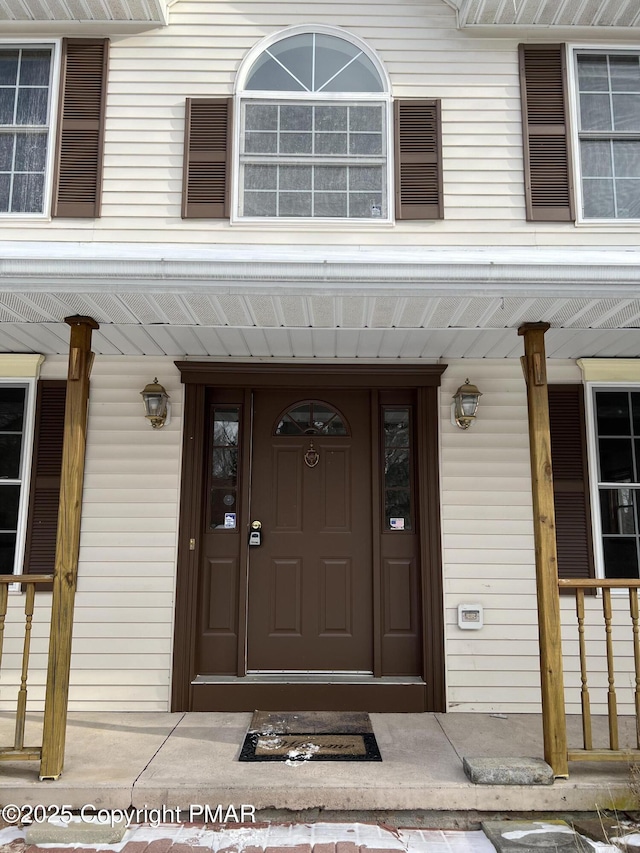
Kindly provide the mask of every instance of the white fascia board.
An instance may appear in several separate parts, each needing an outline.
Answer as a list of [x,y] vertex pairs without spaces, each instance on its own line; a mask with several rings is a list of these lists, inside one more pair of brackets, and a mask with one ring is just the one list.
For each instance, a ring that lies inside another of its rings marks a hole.
[[220,292],[267,291],[271,293],[316,290],[320,284],[326,294],[371,295],[378,287],[395,295],[420,292],[431,294],[484,295],[526,294],[540,296],[637,297],[640,278],[640,249],[475,248],[373,247],[226,245],[187,247],[181,245],[0,242],[0,291],[19,292],[30,290],[91,293],[133,291],[190,293],[206,290]]

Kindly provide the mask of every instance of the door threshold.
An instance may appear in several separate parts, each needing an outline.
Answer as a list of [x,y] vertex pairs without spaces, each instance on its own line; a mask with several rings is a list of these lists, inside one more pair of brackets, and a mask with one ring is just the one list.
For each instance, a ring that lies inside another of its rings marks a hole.
[[250,673],[243,677],[224,675],[198,675],[191,683],[195,685],[210,684],[234,684],[238,685],[255,684],[340,684],[381,685],[424,684],[423,680],[418,676],[395,676],[375,677],[371,674],[357,673],[307,673],[295,672],[287,673],[283,672],[273,673]]
[[430,710],[426,684],[420,677],[404,676],[377,677],[348,673],[317,674],[278,673],[274,674],[254,674],[243,677],[225,676],[200,676],[191,684],[190,711],[252,711],[256,709],[267,711],[313,711],[421,712]]

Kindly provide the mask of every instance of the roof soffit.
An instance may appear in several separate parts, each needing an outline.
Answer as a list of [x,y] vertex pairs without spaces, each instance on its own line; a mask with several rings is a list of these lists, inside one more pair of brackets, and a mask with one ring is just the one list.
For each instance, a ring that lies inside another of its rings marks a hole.
[[114,35],[119,33],[138,32],[167,25],[168,21],[168,0],[56,0],[52,2],[45,0],[4,0],[0,5],[0,22],[5,33],[30,31],[49,34],[59,33],[73,23],[75,32],[79,23],[84,34]]
[[603,0],[599,3],[586,3],[581,0],[444,0],[448,4],[457,10],[459,27],[464,28],[486,27],[493,28],[499,27],[512,30],[516,28],[542,28],[554,30],[561,27],[597,29],[605,31],[630,29],[640,32],[640,7],[636,0]]

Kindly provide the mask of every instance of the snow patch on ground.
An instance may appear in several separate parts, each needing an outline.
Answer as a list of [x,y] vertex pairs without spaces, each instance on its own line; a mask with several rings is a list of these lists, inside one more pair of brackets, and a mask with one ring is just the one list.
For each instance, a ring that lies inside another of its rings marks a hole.
[[[151,842],[168,838],[175,844],[208,848],[212,851],[235,850],[239,853],[248,847],[292,847],[302,844],[335,843],[349,841],[363,847],[403,851],[407,853],[495,853],[495,849],[482,831],[452,831],[405,829],[400,830],[375,824],[345,823],[315,823],[311,824],[276,824],[265,826],[223,826],[213,829],[173,824],[166,824],[155,827],[147,825],[133,826],[126,831],[122,841],[116,844],[91,845],[86,841],[66,844],[54,843],[37,845],[42,849],[63,847],[72,851],[77,848],[89,848],[100,853],[120,853],[128,842]],[[25,841],[25,834],[22,828],[11,826],[0,830],[0,847],[15,841]]]
[[622,846],[640,847],[640,832],[635,832],[626,835],[620,836],[615,836],[611,839],[615,842],[618,843]]
[[[122,841],[116,844],[90,844],[85,841],[67,844],[55,843],[37,845],[42,849],[63,847],[71,851],[77,848],[89,848],[100,853],[120,853],[128,842],[142,842],[149,843],[163,839],[170,839],[172,843],[209,849],[214,853],[218,851],[236,851],[240,853],[248,847],[293,847],[303,844],[334,843],[349,841],[360,847],[402,851],[402,853],[495,853],[495,848],[482,831],[399,829],[382,825],[357,823],[287,824],[224,826],[210,828],[173,824],[133,826],[126,831]],[[583,839],[594,853],[620,853],[620,848],[624,845],[640,848],[640,832],[632,832],[615,839],[619,846]],[[560,833],[573,833],[571,828],[540,822],[532,830],[519,830],[503,833],[504,838],[519,840],[531,834]],[[15,841],[25,842],[25,832],[21,827],[11,826],[0,830],[0,848]]]
[[12,841],[19,840],[24,840],[24,831],[22,828],[15,826],[8,826],[0,830],[0,846],[11,843]]
[[511,840],[519,840],[528,836],[533,835],[549,833],[560,833],[573,834],[574,830],[571,827],[540,822],[535,822],[536,829],[515,830],[501,833],[503,838]]
[[[565,826],[542,822],[534,822],[535,828],[520,830],[515,830],[501,833],[503,838],[510,840],[520,840],[532,835],[547,834],[569,834],[573,835],[575,831],[569,825]],[[579,839],[598,853],[620,853],[620,848],[614,844],[609,844],[602,842],[595,841],[585,836],[580,835],[576,833]],[[640,846],[640,839],[638,843]]]

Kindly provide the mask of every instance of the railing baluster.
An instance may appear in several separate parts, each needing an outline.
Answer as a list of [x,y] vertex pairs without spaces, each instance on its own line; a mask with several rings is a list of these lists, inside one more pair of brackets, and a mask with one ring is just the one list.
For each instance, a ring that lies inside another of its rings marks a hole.
[[14,749],[21,750],[24,746],[24,735],[26,719],[27,689],[27,684],[31,636],[35,594],[35,584],[29,582],[26,586],[25,605],[25,630],[22,663],[21,682],[18,694]]
[[607,663],[608,685],[608,694],[607,699],[608,707],[609,729],[609,739],[610,749],[615,750],[619,750],[617,710],[617,704],[614,680],[613,644],[612,635],[612,622],[611,591],[608,587],[603,590],[603,610],[605,625]]
[[585,614],[584,589],[576,589],[576,608],[578,624],[579,644],[581,679],[581,697],[582,717],[583,739],[584,749],[593,749],[592,736],[592,728],[590,706],[590,700],[587,682],[586,646],[585,639]]
[[638,592],[637,588],[629,588],[630,613],[633,629],[633,642],[635,677],[635,688],[634,692],[636,724],[636,740],[637,746],[640,750],[640,642]]
[[[42,760],[42,746],[24,746],[27,700],[27,686],[32,630],[37,586],[52,581],[52,575],[0,575],[0,663],[1,663],[6,620],[9,602],[9,586],[15,584],[23,584],[25,589],[24,604],[24,636],[20,685],[18,692],[16,713],[14,746],[0,746],[0,761],[31,760]],[[13,603],[17,608],[23,596],[17,596]]]

